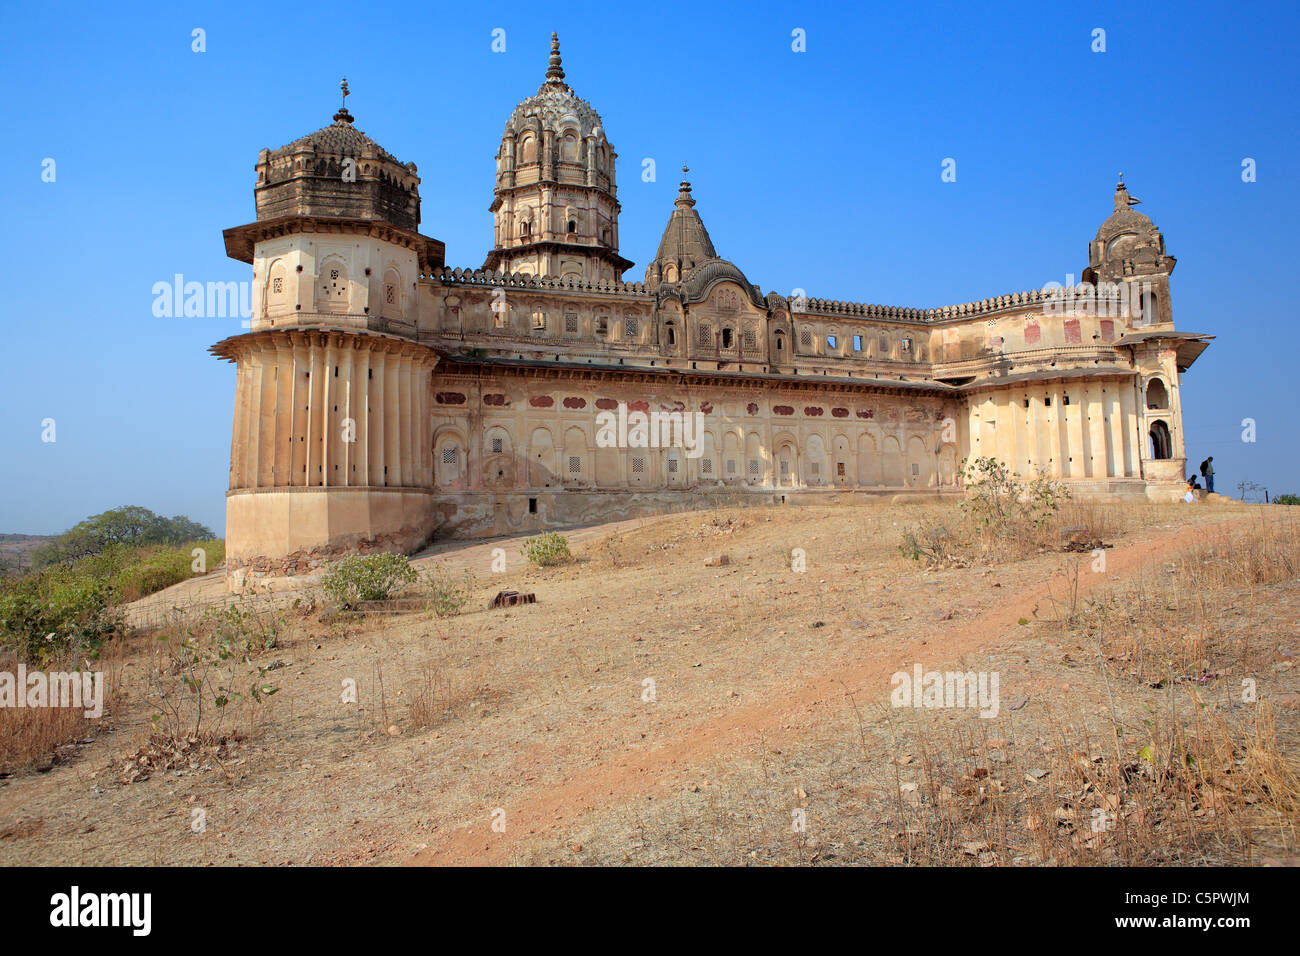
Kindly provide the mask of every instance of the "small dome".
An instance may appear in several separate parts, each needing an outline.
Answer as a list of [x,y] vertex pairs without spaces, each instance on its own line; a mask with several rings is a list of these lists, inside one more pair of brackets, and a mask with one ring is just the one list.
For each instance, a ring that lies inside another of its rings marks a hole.
[[[263,150],[258,160],[255,193],[258,221],[291,216],[304,216],[384,221],[411,232],[418,232],[420,218],[419,179],[415,163],[404,164],[353,125],[353,118],[344,105],[333,115],[333,123],[275,150]],[[345,100],[348,93],[346,79],[341,86]]]
[[321,155],[360,158],[375,158],[402,166],[398,159],[353,125],[350,116],[344,120],[336,119],[334,123],[297,139],[283,147],[272,151],[274,156],[298,151],[301,147],[310,147]]
[[550,64],[544,81],[536,93],[518,104],[507,121],[504,135],[512,136],[539,123],[542,129],[558,130],[565,127],[576,127],[581,138],[592,136],[603,142],[605,138],[603,124],[599,115],[589,103],[577,96],[565,81],[560,58],[558,36],[552,32]]
[[1141,202],[1128,193],[1121,177],[1116,187],[1114,202],[1115,211],[1103,222],[1096,236],[1097,240],[1107,241],[1121,234],[1134,233],[1141,235],[1157,233],[1157,229],[1150,218],[1131,207]]

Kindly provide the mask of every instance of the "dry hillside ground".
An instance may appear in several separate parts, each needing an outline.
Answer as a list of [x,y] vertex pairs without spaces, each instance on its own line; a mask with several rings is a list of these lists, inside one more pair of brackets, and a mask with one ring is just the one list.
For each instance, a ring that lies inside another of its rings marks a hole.
[[[1289,562],[1300,547],[1288,509],[1241,506],[1119,506],[1101,572],[1092,554],[1049,550],[1018,561],[929,570],[899,554],[901,528],[923,521],[954,522],[956,504],[880,504],[734,509],[626,522],[571,534],[575,561],[541,570],[524,564],[517,539],[442,546],[418,561],[476,575],[467,611],[444,619],[423,611],[356,616],[329,614],[318,588],[300,589],[277,645],[257,655],[279,692],[226,717],[227,741],[139,774],[153,715],[148,689],[157,634],[138,633],[109,654],[114,703],[87,743],[61,750],[56,762],[0,778],[0,864],[828,864],[1295,863],[1299,579],[1295,567],[1258,574],[1235,569],[1252,536],[1268,538],[1269,561]],[[921,668],[996,673],[1000,700],[994,718],[971,708],[891,707],[891,674]],[[487,611],[490,598],[502,588],[536,593],[537,604]],[[217,594],[213,578],[165,598]],[[492,572],[492,550],[505,549],[508,569]],[[345,681],[356,681],[358,702],[341,700]],[[807,555],[803,573],[789,566],[794,548]]]

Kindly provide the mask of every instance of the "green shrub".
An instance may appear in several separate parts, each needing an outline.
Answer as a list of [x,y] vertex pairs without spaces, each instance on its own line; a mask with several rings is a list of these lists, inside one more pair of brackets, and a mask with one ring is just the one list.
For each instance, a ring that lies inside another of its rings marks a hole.
[[333,566],[323,579],[322,586],[326,594],[343,608],[354,608],[361,601],[384,600],[402,585],[416,582],[417,574],[406,555],[390,553],[368,555],[355,555],[347,557]]
[[1300,505],[1300,495],[1292,494],[1280,494],[1273,498],[1273,503],[1283,505]]
[[0,645],[12,648],[23,660],[42,664],[69,651],[96,656],[103,642],[121,631],[124,625],[121,613],[111,606],[112,591],[108,584],[74,568],[52,568],[45,572],[5,581],[0,592]]
[[572,556],[566,538],[559,534],[553,532],[527,538],[523,543],[522,553],[531,562],[541,566],[546,566],[570,560]]
[[1054,518],[1062,503],[1071,497],[1068,488],[1062,483],[1044,475],[1025,481],[1006,464],[992,457],[978,457],[962,463],[962,477],[966,496],[962,503],[963,510],[979,527],[1000,536],[1020,534],[1026,528],[1041,529]]
[[48,658],[52,652],[67,650],[95,653],[102,642],[122,630],[123,618],[114,606],[131,602],[194,576],[195,547],[204,551],[203,567],[210,571],[224,559],[224,543],[219,539],[205,539],[184,544],[135,547],[121,543],[107,543],[97,552],[67,563],[53,564],[24,575],[0,580],[0,645],[13,647],[26,659]]

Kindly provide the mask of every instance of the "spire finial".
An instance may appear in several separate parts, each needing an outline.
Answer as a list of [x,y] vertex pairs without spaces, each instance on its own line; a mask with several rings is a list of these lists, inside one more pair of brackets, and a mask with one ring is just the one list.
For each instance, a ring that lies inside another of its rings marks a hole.
[[562,65],[558,36],[556,32],[552,32],[551,41],[551,50],[546,78],[548,82],[563,83],[565,75]]
[[691,193],[691,185],[686,177],[689,172],[689,168],[684,162],[682,168],[683,177],[679,187],[679,194],[675,202],[678,207],[692,207],[696,204]]
[[340,110],[332,117],[336,123],[350,123],[354,120],[346,107],[346,99],[350,92],[346,76],[341,80],[342,103]]
[[1134,205],[1140,204],[1140,200],[1131,196],[1128,192],[1123,180],[1123,175],[1122,171],[1119,175],[1119,182],[1117,183],[1114,204],[1116,211],[1126,209]]

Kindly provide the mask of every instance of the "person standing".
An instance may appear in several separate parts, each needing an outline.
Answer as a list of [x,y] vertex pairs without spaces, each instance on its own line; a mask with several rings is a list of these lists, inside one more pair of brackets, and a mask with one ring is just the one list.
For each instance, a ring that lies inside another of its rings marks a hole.
[[1201,474],[1205,479],[1205,487],[1208,493],[1214,493],[1214,471],[1212,463],[1214,457],[1208,456],[1201,464],[1199,469]]

